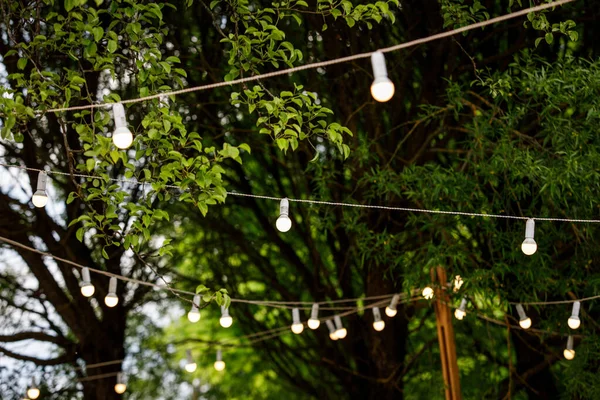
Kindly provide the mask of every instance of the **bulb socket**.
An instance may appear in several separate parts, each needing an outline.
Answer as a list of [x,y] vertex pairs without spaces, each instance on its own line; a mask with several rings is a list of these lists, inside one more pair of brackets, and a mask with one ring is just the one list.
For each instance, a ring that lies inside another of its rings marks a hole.
[[372,309],[374,320],[374,322],[377,322],[382,320],[380,311],[378,307],[373,307]]
[[524,320],[527,319],[527,316],[522,305],[517,303],[516,308],[520,320]]
[[380,51],[375,51],[371,56],[371,60],[374,78],[375,81],[382,78],[387,78],[388,76],[385,60],[384,54]]
[[91,283],[91,279],[90,274],[88,267],[84,267],[82,270],[82,279],[81,286],[85,286],[90,284]]
[[318,320],[319,304],[315,303],[312,305],[311,314],[311,318],[309,319]]
[[395,294],[392,298],[389,306],[388,307],[392,310],[396,310],[396,308],[400,298],[400,296],[399,294]]
[[331,319],[325,321],[329,331],[330,335],[335,333],[336,330],[333,322],[334,321],[330,320]]
[[228,310],[229,309],[224,306],[221,306],[222,318],[224,317],[228,317],[230,316]]
[[37,187],[37,191],[41,191],[45,192],[47,185],[47,173],[43,171],[42,171],[38,173]]
[[287,198],[283,198],[280,203],[280,216],[289,216],[289,201]]
[[109,294],[116,294],[117,286],[117,278],[115,277],[111,277],[109,283],[109,291],[108,289]]
[[293,322],[294,325],[299,324],[301,324],[300,319],[299,309],[297,308],[293,308],[292,312]]
[[580,303],[579,301],[575,301],[573,304],[572,313],[571,317],[579,318],[580,307]]
[[572,351],[574,348],[574,341],[573,336],[569,335],[567,341],[566,349]]
[[117,103],[113,105],[113,114],[116,131],[117,128],[126,128],[127,126],[127,121],[124,107],[121,103]]
[[218,362],[222,361],[222,351],[221,349],[217,349],[216,356],[216,361]]
[[534,239],[535,223],[535,222],[533,219],[529,218],[526,222],[525,239]]

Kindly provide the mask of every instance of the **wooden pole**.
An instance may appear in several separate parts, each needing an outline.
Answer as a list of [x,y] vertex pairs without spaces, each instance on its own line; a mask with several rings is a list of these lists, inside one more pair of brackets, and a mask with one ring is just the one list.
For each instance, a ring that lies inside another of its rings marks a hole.
[[[447,277],[445,269],[441,267],[431,268],[432,281],[438,283],[437,288],[435,291],[436,300],[434,304],[437,324],[437,328],[443,376],[445,384],[445,394],[446,400],[461,400],[461,396],[459,372],[457,361],[455,340],[452,322],[452,314],[451,310],[448,306],[449,298],[446,288],[447,288]],[[435,277],[437,270],[437,279]]]

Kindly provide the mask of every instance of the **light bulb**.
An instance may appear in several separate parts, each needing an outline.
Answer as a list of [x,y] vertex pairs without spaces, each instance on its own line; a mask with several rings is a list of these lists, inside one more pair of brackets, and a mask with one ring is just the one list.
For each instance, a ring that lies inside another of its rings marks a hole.
[[81,286],[80,291],[81,289],[81,294],[86,297],[92,297],[95,292],[95,287],[92,285],[91,284],[87,285]]
[[231,316],[229,314],[228,309],[223,306],[221,307],[222,315],[220,319],[220,325],[224,328],[228,328],[232,326],[233,320]]
[[575,354],[573,342],[573,338],[572,336],[568,336],[567,345],[563,353],[564,357],[568,360],[572,360],[575,356]]
[[114,389],[117,394],[123,394],[126,390],[126,385],[122,383],[117,383],[116,385],[115,383]]
[[327,320],[325,321],[329,331],[329,335],[330,339],[335,341],[339,339],[338,338],[336,334],[336,330],[332,320]]
[[516,307],[517,312],[519,316],[519,325],[520,325],[522,329],[528,329],[531,327],[532,323],[531,319],[526,315],[523,307],[521,304],[517,304]]
[[573,303],[573,305],[572,314],[568,320],[568,326],[572,329],[578,329],[580,326],[580,320],[579,315],[580,307],[580,303],[581,302],[577,301]]
[[197,367],[197,365],[194,361],[191,352],[192,351],[188,349],[186,352],[187,364],[186,362],[185,369],[186,371],[191,373],[195,371]]
[[283,198],[280,203],[280,215],[276,222],[276,228],[281,232],[286,232],[290,230],[292,225],[292,221],[289,217],[289,202],[287,198]]
[[525,239],[522,244],[521,248],[523,253],[527,255],[531,255],[535,253],[537,249],[537,245],[534,239],[535,223],[533,219],[529,218],[526,222],[526,226]]
[[311,312],[311,316],[307,323],[308,327],[313,330],[317,329],[320,325],[320,321],[318,318],[319,303],[314,303],[312,306]]
[[298,334],[302,333],[304,328],[302,323],[298,324],[293,324],[291,327],[292,332],[296,334]]
[[199,295],[195,295],[192,302],[192,307],[190,311],[188,312],[187,316],[189,321],[193,323],[195,323],[199,321],[201,317],[201,314],[198,308],[200,304],[200,297]]
[[519,325],[524,329],[528,329],[531,327],[532,323],[531,319],[530,318],[526,318],[519,321]]
[[224,361],[216,361],[214,364],[214,366],[215,370],[219,371],[223,371],[224,370],[226,365]]
[[117,148],[121,149],[125,149],[131,146],[133,140],[133,136],[131,132],[127,126],[127,121],[124,108],[122,104],[118,103],[113,105],[113,113],[115,125],[115,130],[112,137],[113,142]]
[[385,322],[382,320],[378,320],[380,321],[375,321],[373,324],[373,328],[377,331],[382,331],[385,327]]
[[27,389],[27,395],[29,399],[33,400],[37,399],[40,395],[40,391],[38,388],[34,387]]
[[386,307],[385,312],[388,317],[394,317],[397,313],[397,304],[399,300],[399,295],[397,294],[392,297],[392,298],[389,306]]
[[466,311],[467,299],[465,298],[463,298],[458,309],[456,309],[454,314],[455,316],[458,320],[462,320],[466,315]]
[[386,65],[384,56],[382,52],[378,51],[372,54],[371,58],[374,80],[371,86],[371,94],[376,101],[383,102],[387,102],[393,97],[395,90],[393,82],[388,78]]
[[307,322],[308,327],[313,330],[314,330],[318,329],[320,325],[320,321],[317,319],[309,319]]
[[337,341],[339,339],[335,331],[330,333],[329,332],[329,336],[331,340]]
[[293,323],[291,327],[292,332],[296,334],[301,334],[304,328],[303,325],[300,321],[299,309],[297,308],[293,308],[292,312],[293,318]]
[[429,300],[433,298],[434,296],[434,290],[430,287],[425,287],[422,292],[422,296],[426,299]]
[[91,280],[89,270],[86,266],[82,270],[82,280],[80,283],[80,290],[83,296],[87,297],[91,297],[95,292],[95,287],[91,284]]
[[105,302],[106,306],[111,308],[116,306],[118,304],[119,300],[118,296],[116,294],[117,285],[117,281],[116,277],[112,277],[109,282],[109,292],[106,296],[105,298]]
[[454,286],[453,290],[454,292],[458,292],[463,284],[464,282],[460,275],[456,275],[454,281]]
[[347,335],[347,329],[345,328],[341,328],[336,331],[336,335],[338,338],[339,339],[344,339]]
[[37,188],[36,192],[32,195],[32,202],[35,207],[42,208],[46,205],[48,201],[48,197],[46,192],[47,178],[47,174],[42,170],[38,175]]
[[344,328],[342,324],[341,317],[337,315],[334,318],[336,328],[335,335],[336,335],[338,339],[343,339],[347,336],[347,332],[346,328]]

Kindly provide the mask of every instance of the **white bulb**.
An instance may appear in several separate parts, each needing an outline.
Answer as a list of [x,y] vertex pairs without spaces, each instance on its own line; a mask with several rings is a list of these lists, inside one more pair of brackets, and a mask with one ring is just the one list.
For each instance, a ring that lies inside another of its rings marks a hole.
[[318,329],[318,328],[320,325],[320,321],[317,319],[309,319],[307,323],[309,328],[313,330]]
[[336,335],[338,339],[344,339],[347,335],[347,329],[345,328],[341,328],[336,331]]
[[292,225],[292,222],[290,218],[286,215],[282,215],[277,219],[276,224],[277,229],[281,232],[286,232],[290,230]]
[[133,139],[133,135],[130,130],[126,127],[118,127],[114,132],[112,138],[114,144],[117,148],[122,149],[126,149],[132,145]]
[[197,367],[197,364],[192,362],[193,363],[188,363],[185,365],[185,369],[186,371],[191,373],[195,371]]
[[216,361],[214,364],[214,366],[215,370],[219,371],[223,371],[225,369],[225,365],[226,366],[224,361]]
[[373,328],[377,331],[382,331],[385,327],[385,322],[382,320],[378,320],[380,321],[375,321],[373,324]]
[[521,247],[522,251],[525,255],[531,255],[535,253],[537,249],[537,245],[534,239],[532,238],[526,238],[523,242]]
[[330,339],[335,341],[338,340],[337,332],[334,331],[329,334]]
[[118,394],[123,394],[126,390],[126,385],[122,383],[117,383],[114,387],[115,392]]
[[394,317],[397,313],[397,309],[393,309],[388,306],[387,308],[386,306],[385,312],[388,317]]
[[580,319],[577,317],[571,316],[568,320],[568,326],[572,329],[578,329],[580,326]]
[[519,325],[520,325],[522,329],[528,329],[531,327],[532,323],[531,319],[530,318],[526,318],[519,321]]
[[220,318],[220,325],[224,328],[228,328],[232,326],[233,320],[231,316],[224,316]]
[[430,287],[425,287],[422,292],[422,296],[426,299],[432,299],[434,295],[434,290]]
[[291,327],[292,332],[296,334],[298,334],[302,333],[304,328],[303,326],[304,325],[300,323],[298,324],[293,324]]
[[111,308],[116,306],[117,305],[119,301],[118,296],[115,296],[117,295],[113,293],[109,293],[105,298],[105,302],[106,306]]
[[84,284],[86,285],[81,286],[80,290],[81,290],[82,295],[86,297],[92,297],[95,292],[95,288],[93,285],[89,284]]
[[201,316],[200,312],[196,309],[192,309],[192,310],[188,312],[187,316],[189,321],[193,323],[194,323],[198,322],[201,318]]
[[563,353],[564,357],[568,360],[572,360],[575,356],[575,351],[573,350],[565,349]]
[[466,316],[466,312],[460,309],[456,309],[454,314],[457,319],[460,320],[461,320]]
[[32,203],[33,203],[35,207],[42,208],[47,204],[48,200],[48,199],[47,195],[45,191],[37,190],[32,197]]
[[29,398],[30,399],[34,400],[38,398],[40,395],[40,390],[37,388],[29,388],[27,391],[27,395]]
[[376,79],[371,86],[371,93],[373,97],[376,101],[382,102],[386,102],[390,100],[393,96],[395,92],[395,87],[393,83],[390,79],[386,77]]

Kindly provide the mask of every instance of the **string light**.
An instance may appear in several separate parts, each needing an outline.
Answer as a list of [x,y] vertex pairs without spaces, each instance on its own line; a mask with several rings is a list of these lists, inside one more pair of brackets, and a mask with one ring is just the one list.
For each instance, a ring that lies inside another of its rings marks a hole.
[[82,270],[82,280],[80,283],[80,290],[83,296],[88,297],[92,297],[95,292],[95,287],[92,285],[89,270],[86,266]]
[[422,294],[423,297],[428,300],[432,299],[434,296],[434,290],[430,287],[428,286],[423,289]]
[[535,253],[537,249],[537,244],[534,239],[535,221],[529,217],[526,222],[525,240],[523,242],[521,246],[522,252],[527,255],[531,255]]
[[289,217],[289,201],[287,198],[283,198],[280,202],[280,214],[276,222],[277,229],[281,232],[286,232],[290,230],[292,225],[292,221]]
[[385,327],[385,322],[382,320],[379,308],[377,307],[373,307],[372,310],[374,318],[373,327],[376,331],[382,331]]
[[37,187],[37,191],[33,194],[32,198],[32,202],[36,208],[41,208],[45,207],[48,201],[48,198],[46,190],[47,182],[47,172],[42,171],[38,173]]
[[292,332],[296,334],[299,334],[303,332],[304,327],[300,320],[299,308],[294,308],[292,309],[293,323],[291,327]]
[[463,284],[464,282],[460,275],[456,275],[454,281],[454,286],[453,290],[454,292],[458,292]]
[[198,307],[199,307],[200,301],[200,295],[195,295],[193,299],[192,306],[191,310],[188,312],[187,316],[189,321],[193,323],[195,323],[199,321],[201,317],[201,314]]
[[569,334],[566,347],[563,353],[564,357],[568,360],[573,360],[575,356],[575,353],[573,341],[573,337]]
[[117,374],[117,382],[114,387],[115,392],[118,394],[122,394],[126,391],[127,387],[125,383],[124,383],[122,371]]
[[320,321],[318,318],[319,304],[315,302],[312,306],[311,312],[311,316],[307,323],[308,327],[313,330],[316,330],[320,325]]
[[336,335],[336,330],[334,324],[332,320],[326,320],[326,324],[328,328],[329,332],[329,335],[330,339],[334,341],[338,340],[337,333]]
[[371,86],[371,93],[374,99],[380,102],[387,102],[393,97],[395,90],[394,84],[388,77],[387,70],[385,62],[385,58],[382,52],[376,50],[371,56],[372,69],[373,69],[374,80]]
[[214,366],[215,370],[219,371],[219,372],[224,370],[226,366],[226,365],[224,361],[222,361],[222,350],[220,349],[218,349],[216,353],[216,362],[215,360]]
[[232,326],[233,320],[231,316],[229,314],[228,308],[224,307],[226,306],[221,306],[221,309],[222,315],[220,319],[220,325],[224,328],[228,328]]
[[192,355],[191,350],[187,349],[186,352],[187,362],[185,366],[185,370],[190,373],[194,372],[196,370],[197,366],[197,365],[194,361]]
[[40,395],[40,391],[37,387],[35,383],[35,379],[32,378],[31,387],[27,389],[27,395],[29,399],[33,400],[37,399]]
[[386,307],[385,312],[388,317],[394,317],[397,313],[397,305],[400,298],[399,294],[395,294],[392,298],[389,306]]
[[343,327],[342,323],[341,318],[338,314],[334,318],[335,323],[336,327],[335,335],[336,335],[338,339],[344,339],[347,335],[347,329]]
[[581,302],[577,301],[573,303],[572,313],[569,319],[568,320],[568,326],[572,329],[578,329],[580,326],[580,320],[579,315],[580,307],[580,303]]
[[118,296],[116,295],[117,285],[117,281],[116,277],[111,277],[109,283],[109,288],[108,293],[105,298],[105,302],[106,306],[111,308],[116,306],[118,304],[119,300]]
[[517,304],[516,307],[517,312],[519,316],[519,325],[525,330],[530,328],[532,324],[532,323],[531,319],[527,316],[522,305],[523,304]]
[[120,149],[126,149],[130,147],[133,141],[133,136],[131,132],[127,126],[127,121],[125,113],[124,107],[121,103],[117,103],[113,105],[113,112],[115,127],[115,131],[113,132],[112,139],[115,146]]
[[467,299],[465,298],[463,298],[458,309],[456,309],[454,314],[455,316],[458,320],[462,320],[466,315],[466,311]]

